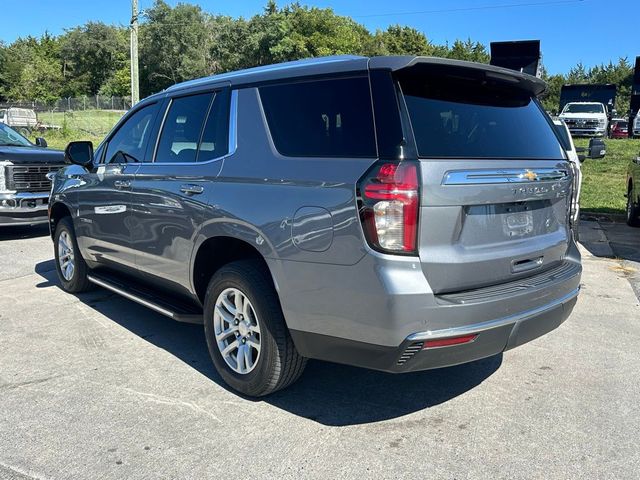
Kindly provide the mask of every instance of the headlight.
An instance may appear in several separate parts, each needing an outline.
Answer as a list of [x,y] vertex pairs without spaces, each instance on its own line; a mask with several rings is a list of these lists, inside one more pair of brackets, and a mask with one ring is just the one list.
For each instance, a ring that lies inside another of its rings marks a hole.
[[606,124],[606,120],[602,119],[599,119],[598,122],[600,127],[604,127]]
[[11,165],[12,165],[12,163],[8,161],[0,161],[0,193],[4,193],[8,191],[7,188],[6,167],[6,166]]

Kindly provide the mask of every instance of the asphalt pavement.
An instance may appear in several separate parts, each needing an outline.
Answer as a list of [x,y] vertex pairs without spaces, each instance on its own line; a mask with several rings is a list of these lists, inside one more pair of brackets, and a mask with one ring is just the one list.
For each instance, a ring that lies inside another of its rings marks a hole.
[[77,296],[66,294],[59,288],[54,269],[52,244],[45,229],[0,231],[0,479],[115,478],[338,478],[553,479],[638,478],[640,467],[640,374],[640,306],[631,284],[638,286],[640,230],[586,220],[582,225],[584,271],[582,292],[572,316],[557,330],[515,350],[471,364],[420,373],[395,375],[312,361],[300,381],[288,389],[261,400],[245,399],[228,390],[211,366],[201,327],[177,323],[101,289]]

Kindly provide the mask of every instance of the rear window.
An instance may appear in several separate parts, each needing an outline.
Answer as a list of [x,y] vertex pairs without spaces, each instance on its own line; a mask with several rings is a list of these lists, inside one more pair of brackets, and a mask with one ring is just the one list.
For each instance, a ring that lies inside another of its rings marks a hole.
[[312,81],[259,87],[260,95],[271,135],[277,149],[282,155],[305,157],[376,157],[376,148],[372,109],[368,79],[364,77]]
[[561,147],[550,123],[537,103],[529,96],[514,89],[488,85],[458,77],[432,77],[428,78],[411,78],[399,79],[401,85],[416,140],[419,156],[426,157],[499,158],[556,159],[564,158]]

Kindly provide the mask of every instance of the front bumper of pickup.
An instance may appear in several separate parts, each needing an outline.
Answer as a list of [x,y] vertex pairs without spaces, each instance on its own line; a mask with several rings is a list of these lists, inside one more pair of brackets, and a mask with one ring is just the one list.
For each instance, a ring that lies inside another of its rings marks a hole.
[[572,136],[599,137],[606,136],[606,128],[602,127],[580,127],[568,126],[570,132]]
[[33,193],[19,192],[21,193],[0,194],[0,226],[32,225],[48,223],[48,211],[49,192]]

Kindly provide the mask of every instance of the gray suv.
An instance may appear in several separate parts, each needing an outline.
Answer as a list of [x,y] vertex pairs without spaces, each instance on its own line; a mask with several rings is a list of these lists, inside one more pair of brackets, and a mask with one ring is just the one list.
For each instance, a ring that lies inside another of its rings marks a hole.
[[572,171],[550,120],[536,99],[546,85],[532,76],[488,65],[424,57],[346,57],[314,59],[258,68],[185,82],[145,99],[129,111],[95,151],[89,142],[73,142],[66,149],[67,168],[56,174],[50,202],[50,223],[60,283],[67,292],[80,292],[96,284],[179,321],[203,324],[210,355],[219,374],[230,386],[246,395],[262,396],[288,386],[301,375],[308,357],[391,372],[408,372],[458,364],[494,355],[529,341],[559,326],[569,316],[578,296],[581,271],[580,257],[571,230]]

